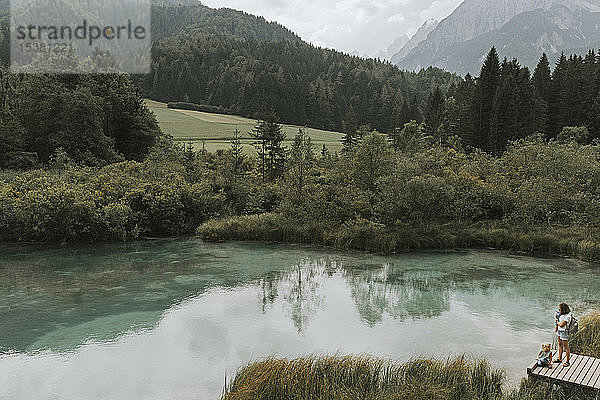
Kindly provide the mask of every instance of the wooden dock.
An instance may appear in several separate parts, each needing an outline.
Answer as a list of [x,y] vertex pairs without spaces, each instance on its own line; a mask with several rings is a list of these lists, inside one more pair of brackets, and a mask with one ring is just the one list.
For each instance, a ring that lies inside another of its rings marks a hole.
[[[574,385],[591,389],[600,390],[600,359],[575,354],[571,354],[570,367],[564,367],[563,364],[554,363],[552,369],[545,367],[538,367],[536,363],[532,368],[527,369],[528,375],[534,377],[552,382],[558,384]],[[554,350],[553,359],[557,359],[558,352]]]

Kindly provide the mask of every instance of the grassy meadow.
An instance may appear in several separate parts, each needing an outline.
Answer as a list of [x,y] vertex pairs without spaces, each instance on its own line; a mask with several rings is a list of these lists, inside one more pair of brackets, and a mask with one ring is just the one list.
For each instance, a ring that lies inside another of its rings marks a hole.
[[[229,149],[230,141],[236,128],[241,132],[242,141],[250,155],[255,153],[252,144],[253,139],[248,134],[256,125],[256,121],[248,118],[238,116],[217,114],[195,111],[169,109],[166,104],[146,99],[145,102],[148,107],[155,115],[162,130],[173,137],[178,142],[192,142],[196,151],[204,149],[211,152],[221,149]],[[312,140],[316,150],[320,150],[324,143],[330,152],[339,152],[342,147],[341,139],[343,135],[339,133],[310,128],[303,128]],[[283,129],[286,134],[286,140],[283,145],[289,147],[300,127],[292,125],[283,125]]]

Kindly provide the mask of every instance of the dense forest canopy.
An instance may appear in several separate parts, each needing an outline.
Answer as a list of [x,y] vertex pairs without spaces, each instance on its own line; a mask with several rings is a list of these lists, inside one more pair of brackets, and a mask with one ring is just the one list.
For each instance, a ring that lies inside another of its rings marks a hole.
[[156,0],[152,9],[152,30],[153,40],[158,40],[166,37],[173,36],[183,31],[194,29],[201,29],[213,30],[239,38],[274,42],[284,40],[299,41],[300,39],[295,33],[275,22],[268,22],[262,17],[255,16],[241,11],[226,8],[214,9],[192,1],[187,4],[178,4],[172,5],[160,4]]
[[23,168],[46,164],[59,153],[75,162],[87,165],[104,165],[124,160],[141,160],[158,141],[161,133],[154,117],[144,105],[136,87],[127,75],[15,75],[0,67],[0,167]]
[[468,74],[459,84],[453,84],[444,96],[440,90],[431,93],[425,115],[427,130],[443,141],[458,134],[465,145],[495,154],[501,154],[511,141],[539,133],[549,138],[565,139],[559,135],[565,127],[586,126],[586,131],[580,139],[584,143],[600,138],[600,57],[591,49],[585,56],[574,55],[568,56],[562,55],[552,71],[547,56],[543,54],[532,75],[527,67],[522,67],[516,59],[499,61],[496,49],[492,48],[483,65],[479,77],[473,78]]

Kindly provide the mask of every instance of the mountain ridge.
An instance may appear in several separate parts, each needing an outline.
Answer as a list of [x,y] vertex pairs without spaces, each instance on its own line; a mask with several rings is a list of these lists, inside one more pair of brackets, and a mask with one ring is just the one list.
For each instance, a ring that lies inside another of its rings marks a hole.
[[517,58],[529,66],[533,66],[532,54],[536,53],[536,60],[542,52],[548,53],[551,57],[562,52],[593,46],[600,41],[600,37],[597,33],[600,22],[600,1],[580,0],[559,1],[555,0],[466,0],[449,16],[440,22],[434,30],[405,57],[394,57],[392,61],[401,68],[409,70],[417,70],[431,65],[461,74],[469,73],[473,74],[477,73],[483,58],[491,46],[496,46],[500,54],[509,58]]

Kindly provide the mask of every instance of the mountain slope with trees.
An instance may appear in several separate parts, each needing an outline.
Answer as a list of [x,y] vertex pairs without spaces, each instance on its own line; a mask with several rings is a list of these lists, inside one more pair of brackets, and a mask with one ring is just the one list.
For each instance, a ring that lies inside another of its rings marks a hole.
[[[145,93],[153,99],[166,102],[179,101],[218,106],[248,117],[257,117],[273,110],[283,122],[331,130],[340,130],[351,104],[356,113],[357,121],[382,131],[400,127],[415,116],[419,119],[429,92],[437,85],[447,87],[458,78],[441,70],[431,69],[418,74],[402,72],[390,63],[353,57],[336,51],[316,47],[302,41],[288,31],[281,31],[279,26],[247,14],[228,10],[210,10],[203,6],[185,7],[158,8],[153,18],[159,32],[158,39],[154,44],[152,74],[140,83]],[[233,12],[237,22],[231,24],[219,14]],[[180,21],[180,31],[170,37],[178,28],[171,29],[171,20]],[[195,15],[211,15],[199,21]]]

